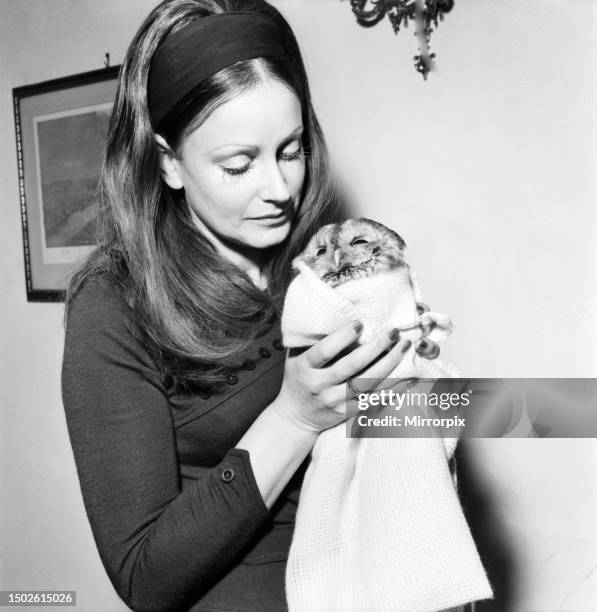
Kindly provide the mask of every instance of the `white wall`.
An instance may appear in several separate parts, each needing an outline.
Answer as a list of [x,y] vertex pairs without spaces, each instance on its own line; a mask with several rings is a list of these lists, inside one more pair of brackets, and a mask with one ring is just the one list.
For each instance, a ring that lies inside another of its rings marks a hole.
[[78,610],[108,612],[127,609],[114,592],[104,572],[93,542],[81,500],[60,397],[60,372],[63,343],[62,305],[26,303],[11,88],[103,67],[104,52],[110,52],[114,64],[121,62],[127,44],[144,15],[155,4],[150,0],[98,2],[91,0],[27,0],[23,2],[0,0],[0,192],[3,196],[0,211],[0,285],[2,289],[0,328],[2,343],[0,354],[0,401],[2,425],[2,473],[0,555],[3,564],[0,589],[68,589],[78,591]]
[[[459,0],[431,40],[440,65],[425,83],[411,65],[417,42],[409,30],[394,36],[387,21],[368,31],[355,25],[348,2],[337,0],[276,0],[300,38],[310,76],[315,102],[337,166],[361,213],[391,224],[407,240],[409,257],[434,308],[452,314],[457,328],[443,353],[471,376],[595,377],[597,369],[596,190],[595,172],[597,23],[595,4],[588,0]],[[61,406],[59,380],[62,346],[61,305],[26,303],[10,88],[100,67],[106,50],[120,63],[126,44],[153,1],[0,0],[0,193],[0,281],[2,288],[0,369],[2,424],[1,588],[77,589],[81,610],[124,610],[103,572],[84,513]],[[577,612],[597,609],[597,561],[596,444],[591,440],[490,440],[468,445],[472,465],[513,556],[509,571],[515,574],[512,611],[547,611],[559,609]]]

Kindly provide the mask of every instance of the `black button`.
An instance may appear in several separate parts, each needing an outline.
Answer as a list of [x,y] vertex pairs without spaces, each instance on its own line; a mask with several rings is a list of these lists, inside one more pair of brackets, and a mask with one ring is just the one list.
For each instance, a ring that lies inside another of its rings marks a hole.
[[232,481],[234,479],[235,475],[234,471],[230,468],[225,468],[221,473],[221,477],[224,482],[228,483]]
[[270,358],[271,356],[271,352],[265,347],[260,347],[259,350],[259,354],[264,358]]
[[212,394],[210,390],[208,389],[202,389],[199,394],[201,398],[202,398],[206,400],[210,398]]
[[230,385],[234,385],[234,384],[238,383],[238,377],[236,373],[229,373],[226,377],[226,383]]
[[247,370],[251,370],[255,369],[256,365],[255,361],[251,360],[252,359],[248,359],[244,361],[242,365],[243,369]]
[[273,340],[273,346],[276,350],[281,351],[285,350],[285,348],[281,340],[282,339],[277,338]]

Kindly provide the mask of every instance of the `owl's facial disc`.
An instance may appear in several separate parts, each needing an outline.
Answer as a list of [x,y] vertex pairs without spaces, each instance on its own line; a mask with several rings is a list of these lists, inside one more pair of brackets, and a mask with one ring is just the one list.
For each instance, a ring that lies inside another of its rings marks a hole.
[[312,239],[300,258],[328,285],[335,287],[347,281],[389,271],[406,265],[403,256],[404,241],[396,234],[381,224],[364,218],[347,220],[341,223],[324,226]]

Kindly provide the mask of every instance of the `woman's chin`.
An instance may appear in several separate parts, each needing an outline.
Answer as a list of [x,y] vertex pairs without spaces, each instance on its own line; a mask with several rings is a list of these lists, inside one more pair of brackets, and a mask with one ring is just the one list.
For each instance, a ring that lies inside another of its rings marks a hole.
[[291,226],[290,220],[280,225],[269,224],[271,225],[263,225],[251,232],[251,234],[246,243],[248,245],[258,249],[266,249],[277,245],[284,241],[289,234]]

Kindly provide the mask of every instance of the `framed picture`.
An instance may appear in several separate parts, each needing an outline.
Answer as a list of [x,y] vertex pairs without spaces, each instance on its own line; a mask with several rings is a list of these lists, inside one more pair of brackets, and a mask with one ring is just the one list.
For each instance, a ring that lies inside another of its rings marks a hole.
[[94,231],[98,208],[98,180],[109,120],[115,94],[119,65],[103,69],[13,89],[13,96],[16,132],[20,201],[23,234],[26,287],[28,301],[63,301],[66,286],[74,268],[95,246]]

